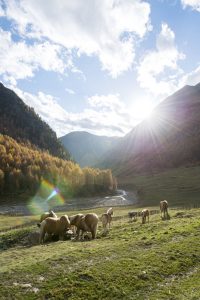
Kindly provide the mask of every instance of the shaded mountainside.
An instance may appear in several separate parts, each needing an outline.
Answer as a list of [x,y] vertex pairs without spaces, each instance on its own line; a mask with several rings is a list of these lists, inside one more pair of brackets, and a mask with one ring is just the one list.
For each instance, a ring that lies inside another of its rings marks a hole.
[[0,133],[7,135],[13,138],[18,141],[23,142],[29,141],[31,144],[35,145],[39,148],[44,150],[48,150],[52,155],[57,156],[61,158],[68,159],[70,158],[69,154],[66,149],[62,146],[60,142],[57,138],[56,133],[35,113],[34,109],[29,107],[11,90],[7,88],[0,82]]
[[73,159],[83,167],[86,166],[92,166],[96,165],[103,155],[119,142],[120,138],[116,137],[113,137],[99,136],[82,131],[78,131],[76,132],[72,132],[60,138],[60,140],[64,146],[70,153]]
[[101,168],[105,166],[113,169],[115,173],[120,177],[129,176],[140,174],[150,174],[190,164],[196,164],[200,162],[200,88],[200,84],[193,86],[186,86],[169,97],[159,104],[154,111],[150,119],[144,121],[137,126],[121,140],[117,147],[107,154],[101,164]]

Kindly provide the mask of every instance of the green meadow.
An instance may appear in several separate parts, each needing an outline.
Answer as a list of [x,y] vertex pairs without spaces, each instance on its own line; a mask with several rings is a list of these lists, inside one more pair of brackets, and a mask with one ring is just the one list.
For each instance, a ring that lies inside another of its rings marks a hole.
[[167,199],[170,204],[175,206],[192,207],[200,207],[200,184],[199,186],[200,178],[200,165],[195,166],[181,167],[173,169],[166,170],[162,172],[143,175],[134,176],[134,174],[125,176],[119,179],[119,183],[125,189],[130,190],[134,190],[138,192],[139,201],[139,205],[157,205],[161,199]]
[[[37,230],[36,223],[39,217],[1,216],[0,220],[0,299],[68,299],[72,300],[83,299],[151,299],[158,300],[162,299],[199,300],[200,296],[200,209],[183,210],[177,209],[170,209],[170,220],[162,221],[159,214],[150,215],[150,222],[142,225],[140,217],[136,222],[128,220],[128,212],[134,207],[119,207],[114,209],[114,216],[111,229],[107,234],[103,234],[100,221],[99,225],[97,239],[92,241],[75,241],[71,240],[48,242],[43,245],[32,245],[28,243],[28,236]],[[100,216],[105,209],[92,209]],[[19,227],[13,228],[17,223]],[[158,209],[157,206],[151,209]]]

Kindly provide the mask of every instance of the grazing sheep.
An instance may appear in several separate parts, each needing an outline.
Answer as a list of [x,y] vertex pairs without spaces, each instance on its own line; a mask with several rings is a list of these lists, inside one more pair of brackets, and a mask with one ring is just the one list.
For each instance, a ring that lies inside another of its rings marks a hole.
[[141,213],[142,219],[142,224],[145,224],[146,222],[146,218],[148,218],[148,224],[149,222],[149,210],[148,209],[144,209],[144,211],[143,209]]
[[64,235],[65,233],[70,226],[70,222],[68,216],[66,215],[64,215],[59,218],[48,217],[44,220],[42,222],[40,228],[40,232],[39,243],[40,243],[44,242],[44,238],[46,233],[49,235],[56,234],[54,235],[59,235],[59,239],[62,239],[63,241]]
[[83,233],[87,231],[92,233],[92,239],[95,239],[98,226],[98,223],[99,219],[97,215],[93,213],[89,213],[85,215],[81,214],[79,214],[69,217],[70,223],[71,225],[75,225],[77,228],[77,238],[79,238],[79,234],[82,239],[83,237]]
[[48,211],[50,212],[46,212],[41,215],[40,219],[40,223],[48,217],[57,218],[57,215],[52,211]]
[[137,220],[138,212],[134,211],[130,211],[132,212],[128,212],[128,215],[131,220],[132,220],[132,218],[136,221]]
[[[160,206],[161,218],[166,219],[168,218],[168,201],[166,200],[162,200],[164,201],[160,201]],[[163,218],[162,216],[163,213]]]
[[106,213],[102,214],[101,218],[102,224],[104,231],[106,230],[107,226],[108,224],[110,229],[111,221],[112,221],[113,209],[111,208],[109,208]]

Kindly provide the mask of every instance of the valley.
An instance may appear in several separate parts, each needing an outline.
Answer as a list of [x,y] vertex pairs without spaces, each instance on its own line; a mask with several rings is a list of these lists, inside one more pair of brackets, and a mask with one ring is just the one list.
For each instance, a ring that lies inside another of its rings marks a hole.
[[0,0],[0,300],[200,300],[200,61],[199,56],[200,0],[176,0],[172,1],[156,0],[72,0],[47,1],[41,0]]

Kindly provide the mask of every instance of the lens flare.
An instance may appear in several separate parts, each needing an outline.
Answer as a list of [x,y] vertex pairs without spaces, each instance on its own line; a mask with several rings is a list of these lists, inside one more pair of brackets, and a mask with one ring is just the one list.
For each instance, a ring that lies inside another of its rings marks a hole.
[[39,214],[54,208],[55,207],[63,205],[65,203],[64,199],[59,190],[59,189],[46,180],[42,180],[40,187],[37,193],[30,201],[28,205],[28,207],[32,214]]

